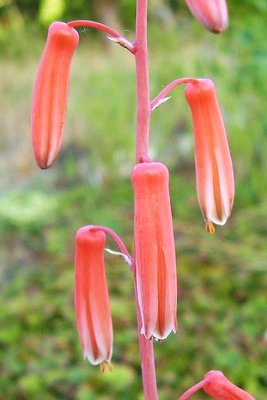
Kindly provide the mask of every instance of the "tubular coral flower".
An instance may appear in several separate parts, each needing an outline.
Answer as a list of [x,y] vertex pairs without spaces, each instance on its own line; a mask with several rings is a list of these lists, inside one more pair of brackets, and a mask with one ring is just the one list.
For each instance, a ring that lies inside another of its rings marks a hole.
[[228,12],[226,0],[185,0],[188,7],[197,20],[205,27],[210,31],[214,33],[219,33],[223,31],[227,28],[228,24]]
[[173,329],[174,333],[177,328],[176,314],[177,302],[177,289],[175,248],[169,192],[169,176],[167,168],[162,163],[152,162],[148,163],[137,164],[133,170],[131,176],[134,189],[134,204],[135,214],[134,221],[135,227],[134,227],[136,258],[136,271],[137,293],[142,322],[142,327],[141,332],[147,339],[153,336],[157,339],[165,339]]
[[57,156],[62,142],[66,111],[71,60],[79,41],[79,36],[76,30],[62,22],[53,22],[49,28],[47,42],[39,65],[33,93],[33,100],[31,120],[32,140],[32,144],[35,157],[38,164],[41,168],[49,168]]
[[105,233],[98,230],[94,230],[94,226],[86,226],[77,230],[76,239],[75,272],[75,306],[77,327],[82,346],[84,357],[88,359],[94,365],[111,361],[113,335],[108,290],[106,280],[104,261]]
[[212,370],[205,375],[204,379],[189,389],[178,399],[181,400],[187,400],[195,393],[202,388],[208,395],[217,400],[254,400],[256,399],[243,390],[236,386],[227,379],[222,372],[218,371]]
[[218,371],[209,371],[205,376],[204,382],[203,389],[207,394],[211,396],[217,400],[254,400],[256,399],[243,390],[236,386],[227,379],[222,372]]
[[207,79],[200,79],[196,83],[188,84],[185,90],[185,97],[191,109],[193,119],[195,146],[195,157],[196,179],[198,199],[204,218],[207,224],[207,229],[210,233],[214,233],[214,229],[212,222],[216,224],[223,225],[226,221],[231,213],[234,197],[234,179],[232,162],[228,145],[224,124],[216,95],[215,87],[212,81]]

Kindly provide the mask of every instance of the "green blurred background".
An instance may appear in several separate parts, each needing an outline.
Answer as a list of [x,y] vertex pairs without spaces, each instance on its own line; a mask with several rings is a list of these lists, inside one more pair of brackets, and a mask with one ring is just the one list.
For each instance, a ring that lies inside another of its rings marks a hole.
[[[133,198],[129,175],[134,161],[135,99],[134,60],[128,52],[107,41],[103,35],[87,29],[81,29],[81,42],[73,61],[66,130],[61,154],[50,170],[39,171],[33,160],[30,142],[30,115],[32,87],[38,63],[45,41],[48,24],[55,19],[62,20],[96,18],[112,25],[134,39],[134,0],[109,1],[61,0],[0,0],[0,153],[0,235],[0,396],[1,400],[62,399],[89,400],[143,399],[136,332],[135,308],[131,275],[120,259],[110,255],[106,256],[115,337],[113,362],[114,372],[101,375],[99,369],[83,361],[75,326],[73,306],[73,261],[75,232],[81,225],[92,224],[106,225],[119,233],[132,251],[132,236]],[[236,384],[252,393],[257,400],[267,399],[267,309],[266,302],[267,276],[266,271],[267,195],[267,4],[265,0],[229,1],[230,27],[224,34],[217,36],[206,32],[193,18],[181,0],[150,0],[149,33],[151,95],[155,96],[164,85],[175,78],[185,76],[210,77],[215,81],[228,132],[236,176],[236,198],[233,213],[226,226],[220,227],[214,236],[207,235],[196,198],[193,156],[192,129],[190,114],[181,89],[175,90],[170,101],[163,105],[153,114],[151,130],[151,153],[154,159],[166,163],[171,170],[171,192],[179,272],[179,331],[163,342],[155,344],[155,349],[160,400],[177,399],[182,392],[195,383],[210,369],[220,369]],[[193,399],[208,399],[199,392]],[[108,247],[116,249],[112,241]]]

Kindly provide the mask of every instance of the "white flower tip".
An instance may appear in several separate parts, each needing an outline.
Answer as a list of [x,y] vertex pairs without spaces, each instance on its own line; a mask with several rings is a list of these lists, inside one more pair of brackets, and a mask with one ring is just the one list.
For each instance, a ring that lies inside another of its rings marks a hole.
[[111,355],[108,360],[104,358],[104,357],[100,355],[96,358],[92,357],[92,356],[88,351],[84,351],[83,356],[84,360],[86,360],[91,364],[95,366],[96,365],[100,365],[101,372],[104,373],[106,369],[107,366],[109,370],[112,371],[113,368],[111,362],[110,363]]
[[144,327],[143,325],[140,331],[140,334],[143,334],[146,338],[147,339],[154,339],[155,341],[159,341],[159,342],[167,338],[171,332],[176,333],[177,329],[177,325],[175,323],[175,326],[171,324],[171,325],[164,330],[164,332],[159,332],[159,331],[155,326],[155,329],[154,330],[150,330],[146,332]]

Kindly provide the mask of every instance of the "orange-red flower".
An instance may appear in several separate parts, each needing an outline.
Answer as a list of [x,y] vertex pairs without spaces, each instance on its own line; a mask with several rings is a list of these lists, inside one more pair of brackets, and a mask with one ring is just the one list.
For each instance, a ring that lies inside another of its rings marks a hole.
[[197,20],[209,30],[214,33],[219,33],[223,31],[227,28],[228,24],[228,13],[226,0],[185,0],[188,7]]
[[231,213],[234,197],[234,179],[232,162],[223,120],[217,98],[214,83],[208,79],[201,79],[193,83],[188,84],[185,90],[185,96],[191,109],[193,119],[195,146],[195,157],[196,177],[198,200],[209,232],[213,234],[214,230],[212,223],[223,225],[226,221]]
[[53,22],[49,28],[47,41],[38,69],[34,88],[31,120],[32,138],[32,144],[35,157],[38,164],[41,168],[48,168],[53,162],[57,156],[62,142],[65,121],[71,60],[79,41],[79,35],[75,29],[62,22]]
[[212,370],[208,372],[205,376],[203,380],[196,384],[185,392],[178,400],[187,400],[195,393],[199,390],[202,389],[210,396],[214,399],[219,400],[256,400],[251,395],[238,387],[228,380],[221,371]]
[[256,399],[243,390],[236,386],[227,379],[222,372],[218,371],[209,371],[205,376],[203,388],[204,391],[213,398],[217,400],[254,400]]
[[132,172],[132,181],[134,189],[134,224],[136,276],[137,292],[142,321],[142,332],[147,339],[153,336],[157,339],[163,339],[167,337],[172,330],[176,332],[177,326],[176,316],[177,300],[177,288],[175,248],[169,192],[169,176],[167,168],[162,163],[152,162],[136,164]]
[[104,257],[105,237],[105,233],[96,229],[92,226],[86,226],[77,230],[76,239],[75,272],[75,306],[77,327],[82,346],[84,357],[88,359],[93,365],[101,363],[110,362],[112,351],[113,334],[108,291],[105,272]]

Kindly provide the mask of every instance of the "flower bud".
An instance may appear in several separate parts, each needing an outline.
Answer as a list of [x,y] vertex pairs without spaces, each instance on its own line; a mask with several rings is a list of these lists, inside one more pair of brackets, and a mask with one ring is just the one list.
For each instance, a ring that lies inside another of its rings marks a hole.
[[196,19],[205,27],[210,31],[214,33],[218,33],[222,32],[227,28],[228,24],[228,13],[226,0],[185,0],[188,7]]
[[142,327],[141,332],[147,339],[153,336],[157,339],[165,339],[173,329],[174,333],[177,328],[176,314],[177,304],[177,289],[176,266],[175,248],[169,192],[169,176],[167,168],[161,163],[153,162],[137,164],[133,170],[131,176],[134,189],[134,229],[137,295],[139,304],[142,322]]
[[53,22],[49,28],[47,41],[42,56],[38,69],[33,94],[33,99],[31,119],[32,141],[33,151],[37,162],[40,168],[49,168],[57,156],[62,142],[66,114],[68,90],[71,61],[75,50],[79,41],[79,36],[76,30],[63,22]]
[[76,238],[75,271],[75,307],[77,327],[83,351],[84,357],[88,359],[94,365],[101,363],[110,362],[112,351],[113,333],[108,291],[106,279],[104,260],[105,233],[99,230],[94,230],[94,226],[86,226],[81,228],[77,231]]
[[256,399],[243,390],[236,386],[227,379],[222,372],[218,371],[209,371],[205,376],[203,388],[204,391],[213,398],[217,400],[254,400]]
[[207,229],[210,233],[214,233],[214,228],[212,223],[223,225],[229,217],[232,209],[234,197],[234,179],[232,162],[223,120],[216,95],[215,87],[212,81],[208,79],[201,79],[193,83],[188,84],[185,90],[185,96],[191,110],[194,128],[195,152],[195,161],[197,192],[199,204],[206,222]]

